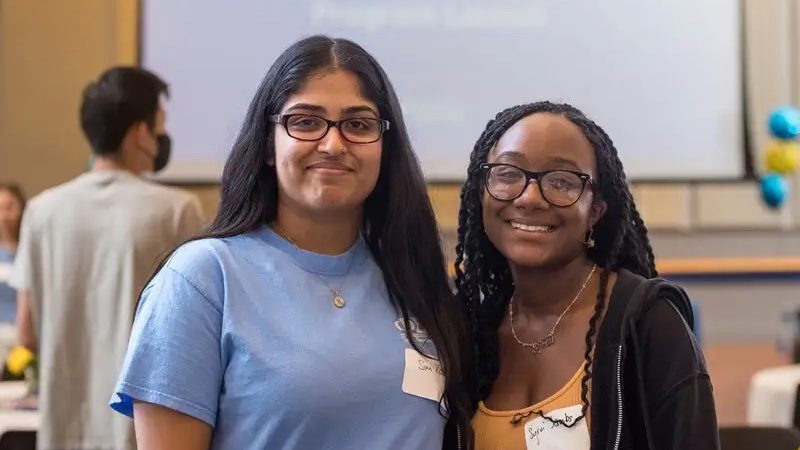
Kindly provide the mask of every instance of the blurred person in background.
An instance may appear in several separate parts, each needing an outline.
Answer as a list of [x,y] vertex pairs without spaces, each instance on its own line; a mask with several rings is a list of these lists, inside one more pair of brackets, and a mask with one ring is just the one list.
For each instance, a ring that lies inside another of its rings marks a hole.
[[0,324],[14,324],[16,316],[16,291],[7,283],[18,246],[21,220],[26,201],[21,189],[14,183],[0,183]]
[[[22,214],[25,206],[26,200],[19,186],[13,183],[0,183],[0,358],[5,358],[16,342],[15,324],[17,303],[16,298],[17,294],[15,289],[8,284],[9,277],[18,246],[21,221]],[[2,371],[2,380],[19,379],[19,376],[12,375],[4,367]]]
[[134,449],[135,441],[130,421],[108,413],[107,401],[126,350],[138,294],[162,254],[200,230],[203,222],[198,200],[192,195],[148,181],[141,175],[163,169],[169,159],[170,143],[165,126],[165,112],[160,99],[168,93],[167,84],[153,73],[135,67],[116,67],[108,70],[84,89],[80,111],[81,127],[94,153],[92,169],[70,181],[46,191],[31,200],[23,216],[20,244],[9,282],[18,290],[18,337],[20,344],[38,352],[41,423],[37,441],[38,449]]

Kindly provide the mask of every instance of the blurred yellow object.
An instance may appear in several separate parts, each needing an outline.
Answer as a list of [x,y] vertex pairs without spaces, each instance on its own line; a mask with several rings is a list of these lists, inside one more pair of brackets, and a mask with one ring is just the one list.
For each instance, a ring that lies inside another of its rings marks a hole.
[[797,168],[800,161],[800,143],[793,141],[786,141],[774,140],[769,145],[766,151],[766,161],[767,171],[785,175],[793,173]]
[[9,372],[10,373],[18,376],[23,374],[26,368],[30,366],[35,361],[35,354],[25,347],[21,346],[16,346],[11,351],[8,356],[6,365]]

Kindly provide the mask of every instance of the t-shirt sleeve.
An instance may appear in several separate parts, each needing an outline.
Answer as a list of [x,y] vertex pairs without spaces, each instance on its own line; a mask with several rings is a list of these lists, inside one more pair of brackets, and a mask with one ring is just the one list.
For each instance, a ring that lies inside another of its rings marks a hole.
[[132,417],[134,401],[153,403],[182,413],[206,422],[213,427],[215,423],[222,380],[221,339],[222,314],[215,290],[194,281],[204,276],[202,268],[188,275],[181,269],[182,263],[173,264],[176,258],[186,260],[193,256],[176,254],[154,279],[142,294],[127,352],[114,394],[110,404],[114,410]]
[[183,206],[178,213],[177,232],[179,242],[194,236],[198,234],[207,224],[202,208],[199,201],[196,197],[192,196]]

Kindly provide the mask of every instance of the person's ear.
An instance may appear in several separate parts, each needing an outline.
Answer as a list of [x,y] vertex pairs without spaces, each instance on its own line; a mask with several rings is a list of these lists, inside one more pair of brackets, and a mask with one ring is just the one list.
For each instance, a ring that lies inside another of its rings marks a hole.
[[590,211],[589,221],[590,229],[594,228],[596,225],[605,214],[607,210],[607,204],[602,198],[596,197],[592,204]]
[[[132,125],[133,129],[132,131],[135,142],[139,148],[148,149],[149,154],[151,149],[156,153],[158,149],[153,147],[152,142],[154,138],[153,134],[148,125],[144,122],[138,122]],[[155,156],[154,152],[151,156]]]

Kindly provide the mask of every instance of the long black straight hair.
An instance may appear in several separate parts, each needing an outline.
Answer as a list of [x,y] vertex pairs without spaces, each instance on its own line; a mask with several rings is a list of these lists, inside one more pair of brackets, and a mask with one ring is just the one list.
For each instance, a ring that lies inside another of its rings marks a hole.
[[398,99],[386,73],[369,53],[352,41],[313,35],[292,45],[277,58],[262,81],[250,105],[241,130],[224,167],[218,213],[206,232],[194,239],[231,237],[249,232],[275,220],[277,212],[277,176],[275,168],[266,163],[274,158],[274,125],[267,117],[279,113],[289,97],[300,89],[310,76],[329,70],[344,70],[357,75],[363,96],[378,106],[380,117],[391,121],[391,128],[384,134],[380,173],[375,187],[365,202],[362,233],[374,259],[382,271],[392,304],[402,316],[408,341],[419,351],[409,320],[414,318],[430,335],[445,374],[443,402],[451,431],[456,424],[467,444],[471,445],[470,424],[473,402],[470,396],[470,383],[466,375],[471,346],[463,344],[468,335],[461,309],[451,291],[437,225],[422,173],[407,132]]

